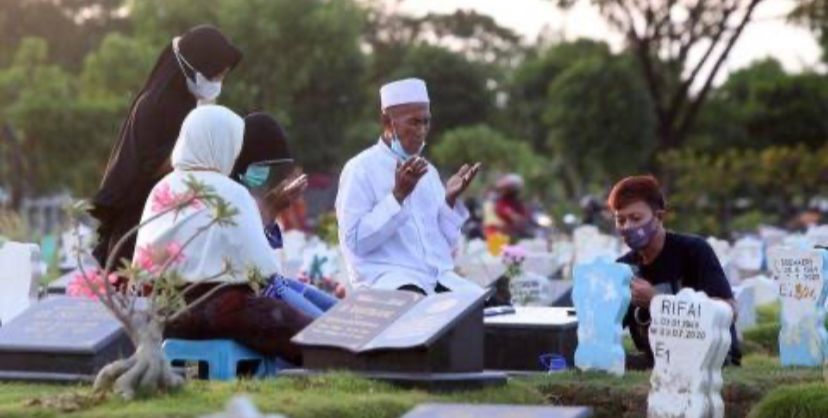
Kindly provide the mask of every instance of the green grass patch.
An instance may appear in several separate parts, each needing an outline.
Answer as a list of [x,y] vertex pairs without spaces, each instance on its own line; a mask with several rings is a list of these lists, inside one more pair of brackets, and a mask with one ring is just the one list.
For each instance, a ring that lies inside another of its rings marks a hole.
[[773,322],[779,322],[780,308],[779,303],[770,303],[772,304],[761,305],[756,308],[757,324],[765,324]]
[[[249,395],[262,412],[280,413],[292,418],[316,417],[371,418],[399,417],[418,404],[428,402],[489,403],[545,405],[582,405],[594,407],[596,417],[640,417],[646,415],[646,399],[649,389],[649,372],[628,372],[624,377],[615,377],[603,373],[568,371],[553,374],[511,379],[506,386],[451,393],[406,389],[341,373],[312,377],[224,382],[191,381],[182,390],[170,394],[128,402],[112,397],[101,399],[94,398],[88,385],[62,385],[10,383],[0,384],[0,417],[45,417],[138,418],[195,417],[222,410],[233,395],[241,393]],[[768,393],[779,386],[822,382],[821,369],[781,368],[776,358],[759,355],[745,356],[743,367],[724,369],[725,385],[722,392],[728,417],[744,417]]]
[[786,417],[809,418],[821,418],[828,417],[828,385],[821,383],[813,383],[809,384],[797,385],[778,388],[769,393],[750,413],[749,418],[777,418]]
[[[229,382],[190,381],[180,392],[128,402],[112,397],[92,404],[84,404],[84,399],[90,398],[91,391],[88,386],[75,387],[54,385],[0,384],[0,417],[88,417],[92,418],[175,417],[194,417],[223,410],[227,401],[235,394],[244,393],[250,396],[261,411],[282,413],[292,418],[315,417],[347,418],[398,417],[418,404],[426,402],[502,403],[523,404],[543,404],[547,400],[537,389],[523,381],[513,381],[503,387],[451,393],[431,393],[421,390],[401,389],[388,384],[359,378],[346,374],[333,374],[309,378],[287,378],[267,380],[246,380]],[[54,397],[61,394],[68,398],[55,404]]]

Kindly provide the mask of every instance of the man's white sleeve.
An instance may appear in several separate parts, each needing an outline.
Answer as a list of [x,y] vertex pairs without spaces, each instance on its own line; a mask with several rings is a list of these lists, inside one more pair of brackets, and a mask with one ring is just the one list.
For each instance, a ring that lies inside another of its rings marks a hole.
[[453,209],[448,206],[445,202],[440,205],[438,216],[439,216],[439,225],[442,233],[451,248],[455,248],[460,237],[461,233],[461,228],[465,222],[469,217],[469,212],[461,202],[457,201]]
[[407,215],[392,193],[382,197],[376,204],[369,182],[368,176],[356,167],[346,166],[342,173],[340,183],[340,189],[337,196],[336,209],[339,226],[340,243],[345,246],[353,253],[358,256],[363,256],[371,252],[388,240],[407,219]]

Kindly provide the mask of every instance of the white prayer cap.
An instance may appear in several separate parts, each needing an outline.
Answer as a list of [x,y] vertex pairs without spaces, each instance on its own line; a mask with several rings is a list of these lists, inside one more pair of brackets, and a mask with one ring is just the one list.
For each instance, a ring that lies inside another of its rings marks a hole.
[[383,111],[390,107],[403,104],[412,103],[430,103],[425,82],[423,80],[415,78],[409,78],[388,83],[382,86],[380,90],[381,103],[381,107]]

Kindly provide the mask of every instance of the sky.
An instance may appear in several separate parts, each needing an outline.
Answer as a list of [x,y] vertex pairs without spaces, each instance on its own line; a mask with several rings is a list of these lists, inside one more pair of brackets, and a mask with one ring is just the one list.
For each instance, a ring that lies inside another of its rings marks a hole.
[[[572,10],[565,12],[556,8],[552,0],[401,0],[399,10],[419,16],[429,12],[450,13],[458,9],[472,9],[491,16],[501,25],[517,31],[528,41],[532,41],[541,33],[551,34],[560,39],[571,39],[586,37],[605,40],[616,49],[621,47],[623,39],[609,29],[595,8],[582,1]],[[784,18],[795,0],[766,0],[754,11],[754,21],[745,30],[732,51],[717,81],[721,82],[728,72],[747,66],[752,62],[770,56],[779,60],[787,71],[794,72],[810,69],[824,69],[820,65],[821,50],[813,33],[806,28],[789,24]]]

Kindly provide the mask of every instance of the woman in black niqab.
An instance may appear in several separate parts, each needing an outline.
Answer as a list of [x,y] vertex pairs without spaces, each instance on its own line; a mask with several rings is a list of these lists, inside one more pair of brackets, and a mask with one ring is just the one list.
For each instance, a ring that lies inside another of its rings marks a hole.
[[[216,82],[240,62],[243,54],[217,29],[206,24],[191,29],[178,38],[177,47],[180,57],[175,55],[172,41],[162,51],[147,81],[132,103],[126,120],[122,124],[118,139],[113,148],[99,190],[93,200],[93,209],[89,212],[99,221],[98,236],[99,240],[93,254],[103,268],[110,255],[117,254],[118,263],[123,258],[131,260],[134,248],[135,237],[126,240],[120,248],[115,248],[119,240],[138,224],[147,198],[154,184],[169,171],[168,159],[175,143],[182,123],[187,114],[196,107],[198,99],[190,88],[200,78]],[[202,77],[197,77],[196,70]]]

